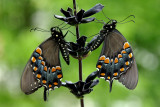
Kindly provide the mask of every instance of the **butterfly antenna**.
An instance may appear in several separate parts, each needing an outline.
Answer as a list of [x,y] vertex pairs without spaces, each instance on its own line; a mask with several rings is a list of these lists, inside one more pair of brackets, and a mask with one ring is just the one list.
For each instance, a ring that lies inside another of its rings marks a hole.
[[60,29],[64,30],[68,29],[72,26],[70,25],[69,27],[65,28],[64,27]]
[[111,19],[105,15],[103,10],[102,8],[102,12],[105,17],[111,21]]
[[73,35],[76,36],[74,33],[69,30],[67,31],[69,32]]
[[62,23],[56,26],[57,27],[58,27],[64,24],[66,22],[62,22]]
[[36,31],[47,32],[51,32],[49,31],[41,28],[35,27],[37,28],[33,28],[29,31],[31,32],[32,31]]
[[104,24],[106,23],[102,20],[95,19],[96,21],[94,22]]
[[89,38],[100,34],[98,33],[93,35],[92,35],[87,38]]
[[65,25],[60,28],[62,29],[68,25],[69,24],[65,24]]
[[128,21],[123,23],[117,22],[120,24],[124,24],[130,22],[134,22],[135,24],[135,21],[133,20]]
[[64,36],[65,37],[69,31],[72,35],[76,36],[74,33],[69,30],[68,30]]
[[129,18],[130,17],[136,18],[135,17],[134,15],[130,15],[123,20],[119,22],[118,23],[122,22]]

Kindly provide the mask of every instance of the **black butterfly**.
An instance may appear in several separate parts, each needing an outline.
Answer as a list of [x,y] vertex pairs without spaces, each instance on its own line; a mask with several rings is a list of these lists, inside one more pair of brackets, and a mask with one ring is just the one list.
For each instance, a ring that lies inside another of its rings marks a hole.
[[115,20],[110,20],[108,23],[104,24],[103,28],[100,32],[100,35],[99,35],[94,38],[93,39],[94,42],[92,46],[92,50],[94,50],[99,47],[102,42],[104,41],[103,47],[101,52],[100,57],[98,61],[96,66],[99,72],[98,77],[103,78],[108,81],[109,81],[110,85],[110,93],[112,89],[112,84],[114,79],[116,79],[124,85],[125,85],[125,87],[129,89],[133,89],[137,86],[138,78],[138,72],[136,63],[131,46],[130,45],[125,38],[116,28],[117,21]]
[[59,56],[59,48],[61,52],[63,57],[67,64],[69,64],[69,52],[68,52],[66,43],[64,39],[64,38],[66,35],[66,34],[64,35],[59,27],[52,27],[51,30],[51,34],[52,36],[38,46],[31,56],[26,66],[22,75],[21,82],[21,90],[26,94],[31,94],[43,86],[45,87],[44,94],[44,100],[46,100],[46,91],[49,90],[55,90],[53,89],[57,87],[57,88],[61,86],[61,81],[60,81],[62,78],[63,77],[61,67]]

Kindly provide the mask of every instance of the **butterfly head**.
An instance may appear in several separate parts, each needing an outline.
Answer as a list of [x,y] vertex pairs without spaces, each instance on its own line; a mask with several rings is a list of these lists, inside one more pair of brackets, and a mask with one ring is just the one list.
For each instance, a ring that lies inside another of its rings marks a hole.
[[50,29],[51,33],[61,32],[60,28],[58,27],[53,27]]
[[104,24],[103,28],[106,29],[110,31],[114,29],[115,29],[117,22],[116,20],[110,20],[108,23]]
[[63,36],[61,29],[58,27],[53,27],[50,29],[52,37],[55,38],[61,38],[62,34]]

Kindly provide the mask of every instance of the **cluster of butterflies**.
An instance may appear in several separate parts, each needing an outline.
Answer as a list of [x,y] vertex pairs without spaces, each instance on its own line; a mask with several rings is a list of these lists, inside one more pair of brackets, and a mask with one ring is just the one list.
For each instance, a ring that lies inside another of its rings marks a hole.
[[71,55],[75,58],[80,59],[82,59],[89,55],[90,53],[96,49],[103,43],[103,46],[98,61],[96,65],[97,70],[94,74],[97,76],[95,77],[103,78],[110,83],[110,92],[112,88],[113,79],[117,80],[122,83],[125,87],[129,89],[133,89],[136,87],[138,80],[138,72],[136,63],[131,46],[130,45],[125,38],[116,28],[117,21],[115,20],[110,20],[109,22],[104,24],[98,35],[96,36],[85,46],[85,44],[87,37],[85,36],[81,36],[78,40],[77,38],[77,43],[69,42],[65,41],[65,39],[64,39],[67,34],[64,35],[59,27],[52,27],[51,30],[51,37],[50,37],[38,46],[33,53],[26,66],[22,75],[21,82],[21,90],[26,94],[31,94],[35,92],[39,88],[43,86],[44,88],[44,100],[46,100],[46,92],[50,90],[54,90],[56,88],[60,88],[58,87],[63,86],[63,82],[61,82],[63,75],[59,57],[59,50],[68,66],[70,62],[69,55]]

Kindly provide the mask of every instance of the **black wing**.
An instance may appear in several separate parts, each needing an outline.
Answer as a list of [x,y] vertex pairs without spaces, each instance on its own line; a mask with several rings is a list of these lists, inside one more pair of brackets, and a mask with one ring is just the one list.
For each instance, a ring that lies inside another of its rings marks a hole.
[[138,81],[138,72],[136,62],[134,58],[133,62],[134,61],[131,67],[131,69],[130,67],[126,73],[121,75],[121,77],[117,80],[120,82],[124,85],[125,85],[126,88],[131,89],[131,90],[136,88]]
[[[121,71],[118,71],[119,69],[122,64],[120,61],[121,60],[117,60],[121,63],[117,66],[114,61],[116,60],[113,58],[117,57],[118,59],[118,54],[123,53],[122,51],[124,50],[124,44],[128,41],[125,38],[118,30],[114,29],[111,33],[110,31],[109,33],[105,38],[103,46],[101,53],[101,55],[99,56],[105,55],[105,56],[110,58],[114,63],[115,64],[114,66],[115,68],[115,65],[118,69],[114,68],[113,72],[112,70],[113,75],[117,76],[115,77],[113,76],[109,76],[109,78],[111,77],[111,79],[108,79],[110,82],[111,84],[114,78],[119,80],[119,82],[122,82],[123,86],[124,84],[126,88],[130,89],[134,89],[136,86],[138,82],[138,72],[136,62],[134,58],[133,52],[131,48],[132,47],[130,47],[132,54],[131,59],[129,59],[131,64],[132,65],[127,66],[126,67],[127,63],[124,63],[123,65],[125,64],[125,69],[126,69],[124,73],[121,73]],[[118,74],[115,73],[118,72]],[[128,58],[128,53],[127,56]],[[123,58],[125,61],[124,57]],[[120,78],[115,78],[118,77]],[[126,59],[126,56],[125,57]],[[123,72],[123,69],[122,70]],[[118,75],[119,74],[121,75]],[[112,87],[112,84],[111,85]]]
[[[40,45],[39,44],[39,49],[41,49],[42,55],[41,55],[46,64],[47,65],[51,67],[52,66],[60,66],[59,53],[59,49],[58,44],[54,41],[56,40],[51,39],[53,38],[51,37],[45,41]],[[36,51],[34,51],[25,68],[22,75],[21,80],[21,90],[26,94],[30,94],[34,92],[39,89],[42,85],[42,83],[37,80],[34,74],[33,69],[33,64],[31,60],[32,57],[35,52]]]
[[124,37],[119,31],[115,29],[115,31],[114,29],[111,33],[110,31],[109,34],[105,37],[103,47],[101,53],[101,55],[105,55],[104,54],[109,57],[112,58],[117,55],[117,53],[121,51],[124,43],[128,41],[124,38]]

